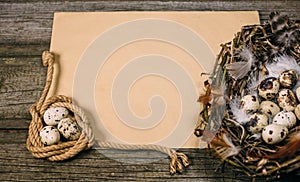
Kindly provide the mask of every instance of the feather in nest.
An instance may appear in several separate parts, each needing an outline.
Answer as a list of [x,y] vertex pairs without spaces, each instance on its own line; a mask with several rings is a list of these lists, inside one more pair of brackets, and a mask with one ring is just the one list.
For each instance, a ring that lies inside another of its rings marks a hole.
[[299,44],[300,40],[300,30],[298,26],[293,26],[281,30],[272,35],[271,39],[270,41],[273,45],[278,46],[282,49],[287,49],[295,46]]
[[270,18],[269,23],[271,27],[272,33],[274,33],[281,30],[286,27],[288,27],[289,23],[289,19],[287,15],[281,15],[281,14],[277,12],[273,12],[270,14]]
[[245,111],[241,109],[241,103],[239,99],[235,98],[233,98],[230,103],[230,105],[231,111],[233,115],[235,120],[240,124],[242,125],[249,121],[249,116]]
[[262,81],[268,76],[260,74],[259,74],[258,78],[256,77],[251,77],[248,83],[247,88],[248,94],[256,96],[258,96],[258,94],[257,89],[261,81]]
[[[278,78],[281,72],[285,71],[286,70],[293,70],[297,72],[298,76],[300,76],[300,67],[294,58],[286,55],[283,55],[276,58],[275,62],[268,64],[266,64],[266,67],[269,73],[268,77],[274,77]],[[300,85],[300,79],[299,79],[295,87],[293,88],[298,88]]]
[[274,13],[271,13],[269,22],[273,34],[270,37],[270,43],[274,46],[276,46],[277,52],[281,54],[286,52],[287,54],[289,51],[289,49],[293,48],[298,45],[299,45],[300,39],[300,28],[299,24],[296,24],[291,21],[290,20],[287,15],[281,15],[281,14],[277,12],[272,12]]
[[255,134],[250,134],[252,135],[248,138],[251,140],[260,140],[261,139],[261,135],[263,134],[260,133],[253,133]]
[[[241,151],[241,147],[239,146],[235,146],[232,141],[230,137],[228,137],[228,135],[224,133],[222,133],[220,137],[221,137],[221,140],[226,144],[224,145],[219,145],[215,147],[216,153],[224,160],[228,158],[228,157],[235,156]],[[214,140],[213,139],[211,143],[213,144]]]
[[239,51],[237,51],[237,56],[238,56],[244,61],[238,62],[236,62],[225,65],[226,69],[230,72],[229,73],[235,80],[240,79],[246,76],[249,72],[254,62],[256,62],[255,56],[253,54],[248,47],[244,47]]

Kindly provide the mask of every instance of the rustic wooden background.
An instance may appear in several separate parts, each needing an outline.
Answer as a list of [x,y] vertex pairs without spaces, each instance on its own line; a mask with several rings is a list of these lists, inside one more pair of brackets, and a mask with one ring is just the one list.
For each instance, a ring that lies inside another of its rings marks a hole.
[[[112,150],[92,150],[82,153],[74,159],[64,162],[57,163],[33,158],[25,147],[25,142],[31,117],[28,111],[31,104],[37,101],[45,83],[46,69],[42,66],[40,57],[42,50],[49,50],[53,12],[60,11],[148,11],[168,11],[172,10],[179,11],[200,11],[259,10],[261,22],[266,21],[270,12],[277,11],[287,14],[293,19],[300,19],[300,1],[292,1],[288,0],[282,1],[249,1],[245,0],[233,1],[208,0],[200,1],[130,1],[54,1],[48,2],[36,0],[27,0],[20,2],[1,0],[0,5],[0,129],[0,181],[11,181],[19,180],[23,181],[36,180],[86,180],[97,181],[108,180],[133,181],[137,180],[146,181],[251,181],[251,178],[239,173],[234,172],[226,166],[225,171],[214,172],[221,162],[204,149],[180,149],[191,158],[192,165],[180,175],[169,176],[168,158],[148,164],[131,164],[118,162],[107,157],[103,154],[113,154],[121,159],[133,157],[146,161],[160,154],[150,151],[140,151],[132,152]],[[283,176],[282,181],[294,181],[296,176],[294,175]],[[259,177],[261,181],[266,180]]]

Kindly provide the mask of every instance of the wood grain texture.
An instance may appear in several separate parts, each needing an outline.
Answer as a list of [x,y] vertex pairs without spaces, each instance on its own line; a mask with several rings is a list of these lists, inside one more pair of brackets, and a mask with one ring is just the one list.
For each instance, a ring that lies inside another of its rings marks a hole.
[[279,0],[275,1],[231,1],[206,0],[202,1],[54,1],[48,2],[36,1],[20,3],[12,3],[4,1],[0,5],[1,12],[0,17],[0,33],[1,35],[0,44],[14,43],[23,44],[46,44],[50,42],[53,12],[104,11],[205,11],[254,10],[258,10],[260,14],[262,22],[266,21],[271,11],[275,10],[289,15],[292,19],[300,19],[299,11],[300,1],[283,1]]
[[[288,15],[293,19],[300,19],[300,1],[250,1],[246,0],[238,1],[211,0],[197,1],[134,1],[130,0],[124,1],[67,1],[57,0],[49,2],[37,0],[27,0],[20,2],[5,0],[0,0],[0,181],[86,181],[101,181],[105,180],[114,181],[240,181],[252,181],[249,177],[232,171],[230,166],[226,166],[224,172],[214,171],[221,164],[219,159],[209,154],[208,149],[179,149],[189,156],[192,164],[182,175],[169,176],[169,161],[167,157],[154,151],[127,151],[100,149],[82,152],[79,156],[65,162],[50,162],[45,160],[33,158],[25,147],[25,142],[28,135],[28,127],[31,117],[29,113],[29,106],[38,100],[45,83],[46,68],[42,67],[40,56],[43,50],[49,50],[53,13],[57,11],[71,12],[88,11],[217,11],[240,10],[259,10],[261,22],[266,21],[270,12],[277,11]],[[294,181],[295,174],[284,176],[281,181]],[[123,163],[125,159],[135,159],[135,163]],[[264,181],[266,178],[258,178],[257,181]],[[151,163],[156,157],[160,159]],[[108,156],[114,156],[115,160]]]
[[[182,174],[177,174],[172,177],[169,173],[169,160],[167,156],[158,152],[152,151],[134,151],[103,149],[85,151],[74,158],[63,162],[52,162],[42,159],[34,159],[26,149],[24,144],[27,134],[27,130],[8,130],[10,131],[0,132],[0,165],[0,180],[11,181],[21,180],[24,181],[40,181],[44,180],[59,181],[63,180],[68,181],[101,181],[105,180],[114,181],[223,181],[251,181],[251,179],[243,174],[233,171],[231,166],[226,165],[223,172],[221,170],[215,171],[220,168],[221,161],[209,153],[208,149],[180,149],[180,152],[187,153],[193,164],[185,170]],[[284,176],[283,181],[294,181],[294,175]],[[256,178],[256,181],[265,181],[265,178]]]
[[30,119],[29,110],[30,105],[37,101],[44,86],[45,82],[46,68],[42,67],[40,56],[38,58],[18,57],[0,58],[0,99],[1,97],[0,106],[0,119],[12,119],[23,118]]
[[[0,167],[1,175],[2,179],[15,180],[22,178],[24,180],[58,180],[62,179],[73,180],[89,180],[93,181],[106,180],[119,180],[124,181],[141,180],[145,179],[158,181],[163,177],[164,181],[172,181],[183,177],[180,175],[170,176],[168,170],[168,161],[167,157],[152,151],[138,151],[132,152],[112,150],[104,150],[106,149],[88,151],[71,160],[64,162],[55,163],[44,160],[39,160],[33,159],[29,153],[25,151],[24,146],[16,144],[8,144],[6,145],[2,145],[2,150],[0,147],[0,161],[2,164]],[[198,156],[198,151],[193,151],[190,156],[195,155],[198,160],[204,164],[202,165],[192,165],[187,172],[186,170],[183,175],[185,180],[197,180],[196,176],[190,175],[193,171],[197,171],[200,178],[202,176],[204,180],[214,176],[214,170],[216,165],[215,160],[211,157],[207,156],[207,152],[202,156]],[[128,162],[131,160],[139,161],[140,159],[141,164],[134,164],[119,162],[118,158],[124,159],[125,157],[129,159]],[[217,178],[223,181],[231,177],[229,174],[224,173]],[[156,156],[159,160],[147,164],[147,160],[150,161],[155,160]],[[113,159],[106,157],[113,154],[116,157]],[[14,170],[18,168],[21,173]],[[129,158],[135,157],[135,159],[131,159]],[[19,162],[23,160],[23,164]],[[5,161],[8,163],[3,163]]]
[[[105,180],[118,181],[198,181],[232,181],[233,176],[236,181],[249,181],[249,178],[240,173],[236,173],[232,172],[230,167],[226,166],[225,172],[214,172],[221,162],[214,157],[209,155],[207,150],[200,151],[197,149],[182,149],[181,152],[188,153],[193,163],[183,174],[177,174],[173,176],[169,176],[168,165],[168,160],[167,156],[161,154],[153,151],[136,151],[112,150],[102,149],[86,151],[75,158],[64,162],[51,162],[42,159],[38,160],[33,158],[26,150],[24,146],[20,144],[4,144],[0,150],[0,168],[1,178],[12,181],[20,179],[25,181],[34,180],[42,180],[93,181],[101,181]],[[258,178],[257,181],[262,181],[262,178]],[[121,161],[126,158],[127,162]],[[115,158],[111,158],[112,154]]]
[[[231,166],[225,166],[225,170],[216,172],[215,170],[220,165],[220,161],[213,156],[206,150],[190,149],[181,149],[180,152],[188,153],[190,158],[194,163],[181,174],[169,175],[168,166],[169,159],[166,156],[154,151],[135,151],[113,150],[102,149],[86,151],[80,154],[73,159],[63,162],[52,162],[41,159],[34,159],[25,148],[23,144],[3,144],[0,149],[0,170],[1,178],[10,181],[20,180],[25,181],[59,180],[74,181],[101,181],[105,180],[114,181],[197,181],[220,181],[224,182],[235,181],[250,181],[250,178],[240,173],[233,172]],[[284,181],[293,181],[293,178],[286,176]],[[264,181],[264,178],[257,178],[256,181]],[[126,158],[126,162],[122,161]]]

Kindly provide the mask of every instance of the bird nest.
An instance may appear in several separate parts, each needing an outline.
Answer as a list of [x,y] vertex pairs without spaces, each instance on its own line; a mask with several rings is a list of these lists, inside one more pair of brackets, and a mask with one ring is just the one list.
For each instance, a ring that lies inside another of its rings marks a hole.
[[207,141],[221,159],[233,165],[236,170],[241,171],[252,177],[259,176],[266,176],[279,177],[280,172],[287,173],[296,170],[300,167],[300,83],[300,24],[295,21],[291,21],[287,16],[283,16],[277,13],[271,13],[269,21],[262,25],[249,25],[242,27],[241,31],[237,33],[231,42],[221,45],[222,49],[218,56],[216,65],[210,79],[204,83],[205,93],[199,97],[199,101],[203,106],[199,116],[198,125],[195,130],[195,135],[202,136],[203,140]]

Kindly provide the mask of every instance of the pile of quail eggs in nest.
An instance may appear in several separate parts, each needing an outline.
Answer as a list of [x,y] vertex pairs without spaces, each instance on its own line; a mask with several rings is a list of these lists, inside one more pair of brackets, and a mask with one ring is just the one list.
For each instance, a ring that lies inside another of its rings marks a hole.
[[40,132],[40,134],[41,140],[44,145],[51,145],[59,143],[61,141],[71,141],[76,140],[80,137],[81,133],[80,129],[77,123],[70,115],[68,110],[64,107],[54,107],[52,108],[48,108],[45,112],[43,118],[46,125]]
[[254,95],[246,95],[242,97],[241,104],[241,109],[250,115],[249,119],[244,125],[247,130],[253,134],[257,133],[261,133],[261,137],[265,143],[270,144],[277,144],[284,140],[288,134],[289,130],[296,126],[297,122],[297,117],[300,121],[300,104],[297,105],[297,102],[300,102],[300,87],[295,88],[299,78],[297,72],[293,70],[286,70],[281,72],[278,78],[272,77],[268,77],[261,81],[257,87],[258,96]]

